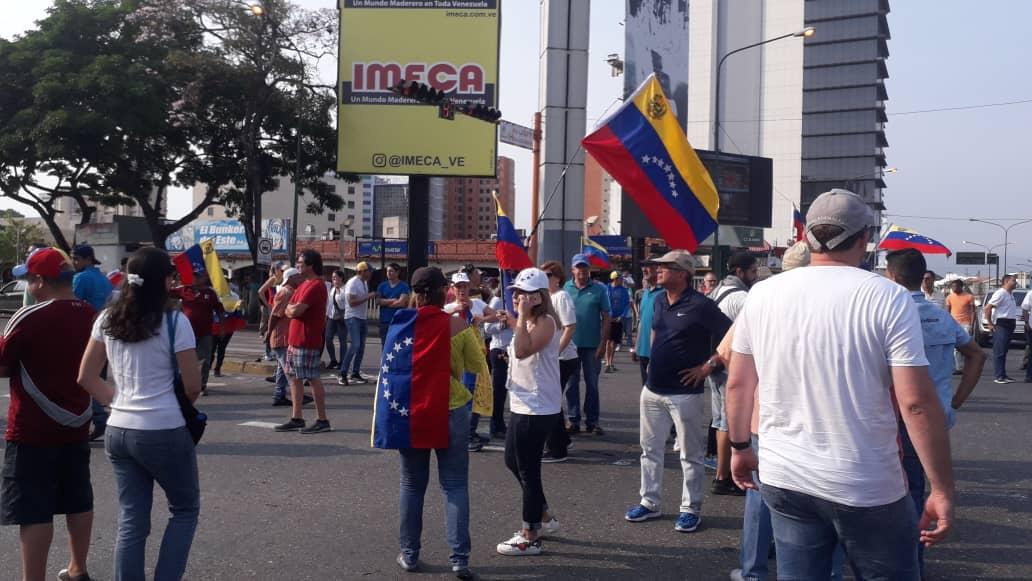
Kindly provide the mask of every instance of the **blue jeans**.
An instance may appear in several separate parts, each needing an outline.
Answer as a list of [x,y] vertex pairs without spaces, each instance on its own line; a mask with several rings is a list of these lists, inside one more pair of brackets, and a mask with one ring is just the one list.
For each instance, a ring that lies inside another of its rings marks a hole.
[[114,580],[119,581],[145,581],[145,547],[150,531],[154,481],[164,490],[171,515],[165,529],[154,574],[153,581],[179,581],[183,576],[197,525],[200,506],[197,462],[194,444],[185,427],[169,430],[134,430],[108,426],[105,442],[106,452],[112,464],[118,490],[120,512],[114,554]]
[[1006,377],[1006,357],[1009,349],[1009,345],[1015,328],[1015,320],[1011,319],[998,319],[995,324],[993,340],[994,376],[998,379]]
[[277,363],[277,367],[274,376],[275,382],[274,399],[283,399],[287,397],[289,385],[289,379],[284,371],[286,362],[287,351],[287,347],[275,347],[273,351]]
[[576,426],[580,424],[581,416],[580,391],[579,387],[581,374],[583,374],[585,387],[584,406],[585,424],[590,427],[598,426],[600,411],[598,382],[601,369],[601,362],[596,356],[596,347],[590,348],[577,348],[578,357],[580,362],[580,368],[574,370],[567,383],[566,389],[567,411],[570,424]]
[[[335,319],[327,317],[324,338],[325,349],[330,358],[330,362],[338,362],[342,361],[346,350],[347,338],[347,331],[344,319]],[[334,343],[335,338],[339,343],[339,347],[335,348]]]
[[912,501],[908,495],[888,505],[862,508],[848,506],[764,484],[760,489],[770,511],[777,551],[777,577],[782,581],[830,579],[833,568],[833,556],[839,544],[843,546],[857,578],[867,581],[919,581],[918,552],[919,531]]
[[[924,508],[925,476],[921,462],[904,423],[900,421],[899,425],[902,453],[902,466],[906,475],[909,495],[914,504],[915,514],[922,515]],[[918,556],[919,566],[923,574],[923,545],[918,544]]]
[[[449,559],[452,565],[468,566],[471,543],[469,529],[469,454],[467,446],[469,434],[469,410],[463,406],[449,412],[449,448],[435,450],[438,464],[438,479],[446,500],[445,512],[447,539],[451,552]],[[400,449],[401,465],[400,498],[400,526],[399,541],[401,553],[413,562],[418,559],[421,547],[424,499],[429,480],[431,449]]]
[[[741,579],[760,581],[765,581],[768,577],[768,563],[771,543],[775,542],[770,512],[760,492],[751,489],[746,492],[739,559],[741,570]],[[842,570],[845,559],[845,552],[839,543],[832,557],[831,581],[839,581],[843,579]],[[760,454],[758,435],[752,434],[753,448]],[[758,473],[753,472],[753,477],[756,482],[760,482]]]
[[383,347],[385,342],[388,331],[390,326],[390,322],[381,321],[378,322],[379,332],[379,336],[381,344],[381,347]]
[[346,353],[341,361],[340,374],[346,375],[350,366],[352,370],[350,374],[355,375],[359,374],[362,361],[364,354],[364,349],[367,336],[367,320],[355,317],[345,319],[349,344]]

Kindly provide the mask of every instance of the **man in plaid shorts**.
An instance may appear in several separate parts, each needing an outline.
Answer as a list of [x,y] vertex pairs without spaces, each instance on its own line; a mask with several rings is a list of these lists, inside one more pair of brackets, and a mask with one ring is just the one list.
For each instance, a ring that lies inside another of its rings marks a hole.
[[[300,431],[303,435],[327,432],[333,430],[326,416],[325,391],[320,372],[320,360],[323,347],[325,324],[325,314],[328,295],[322,276],[322,259],[320,253],[307,248],[298,255],[296,267],[305,281],[297,287],[284,313],[290,319],[285,373],[290,377],[292,415],[289,421],[274,428],[278,432]],[[305,380],[309,382],[316,405],[317,419],[311,426],[306,426],[302,411],[302,406]]]

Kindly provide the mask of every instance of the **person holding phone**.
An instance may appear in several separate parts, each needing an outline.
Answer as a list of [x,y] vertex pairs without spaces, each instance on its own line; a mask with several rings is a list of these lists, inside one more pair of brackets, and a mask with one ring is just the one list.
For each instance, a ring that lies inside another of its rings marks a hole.
[[511,412],[510,423],[506,436],[505,457],[506,466],[513,472],[522,489],[522,528],[511,538],[497,545],[498,554],[514,556],[534,555],[542,553],[541,536],[559,531],[559,522],[549,510],[541,480],[541,459],[545,443],[556,423],[560,422],[562,392],[560,384],[558,318],[550,301],[548,276],[538,268],[529,268],[520,272],[512,286],[517,319],[507,318],[513,331],[513,337],[508,349],[510,363],[508,385]]

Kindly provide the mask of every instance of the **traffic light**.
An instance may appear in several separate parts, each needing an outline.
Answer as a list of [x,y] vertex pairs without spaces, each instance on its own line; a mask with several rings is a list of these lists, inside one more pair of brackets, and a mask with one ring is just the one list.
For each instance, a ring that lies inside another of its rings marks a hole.
[[453,101],[447,98],[445,93],[422,82],[403,80],[391,88],[392,92],[425,104],[438,106],[439,118],[452,120],[456,112],[490,123],[498,123],[502,116],[501,111],[483,104],[466,101]]
[[418,101],[427,104],[435,105],[439,104],[445,100],[445,93],[430,86],[424,83],[413,81],[407,81],[403,80],[393,87],[392,91],[401,95]]
[[462,113],[477,119],[491,123],[496,123],[502,118],[502,113],[498,110],[487,106],[481,103],[465,102],[457,105],[457,110]]

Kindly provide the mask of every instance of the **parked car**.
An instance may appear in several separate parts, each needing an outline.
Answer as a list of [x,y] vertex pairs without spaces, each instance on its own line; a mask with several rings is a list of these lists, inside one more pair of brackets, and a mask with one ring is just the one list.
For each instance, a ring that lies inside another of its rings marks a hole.
[[[990,347],[992,344],[992,335],[988,330],[988,323],[985,319],[984,314],[984,306],[991,297],[994,291],[988,293],[980,299],[976,298],[975,303],[977,311],[977,320],[978,324],[975,330],[975,338],[979,345],[983,347]],[[1023,348],[1026,342],[1026,336],[1023,323],[1019,320],[1014,333],[1012,337],[1011,346]],[[1014,289],[1013,294],[1016,304],[1020,306],[1024,300],[1026,295],[1029,291],[1025,289]]]
[[23,304],[23,297],[27,283],[25,280],[16,280],[3,284],[0,288],[0,311],[12,312],[21,308]]

